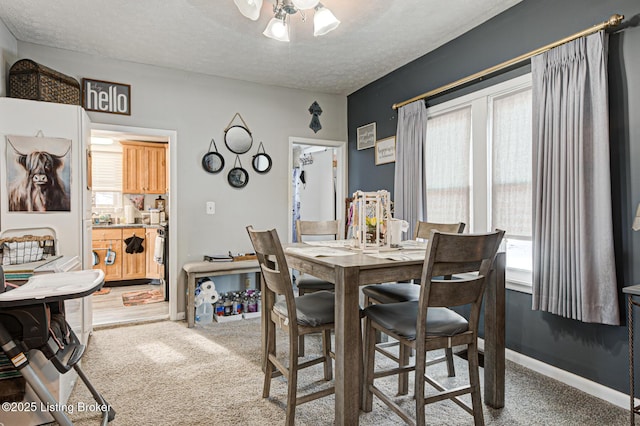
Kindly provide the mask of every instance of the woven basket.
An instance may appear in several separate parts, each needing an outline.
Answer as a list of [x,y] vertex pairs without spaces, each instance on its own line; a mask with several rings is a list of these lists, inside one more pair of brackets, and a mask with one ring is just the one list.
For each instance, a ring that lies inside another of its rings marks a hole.
[[52,255],[55,255],[55,241],[53,236],[49,235],[40,236],[28,235],[17,237],[0,238],[0,265],[11,265],[20,264],[42,260]]
[[8,97],[76,105],[80,105],[81,97],[81,91],[79,82],[73,78],[28,59],[23,59],[14,63],[9,72],[9,82]]

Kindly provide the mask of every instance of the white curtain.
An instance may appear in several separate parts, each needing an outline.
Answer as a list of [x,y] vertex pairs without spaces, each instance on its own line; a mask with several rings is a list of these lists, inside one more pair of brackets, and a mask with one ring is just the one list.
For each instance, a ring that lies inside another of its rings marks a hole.
[[505,237],[530,241],[532,233],[532,148],[531,144],[532,94],[531,90],[523,90],[493,99],[492,106],[491,139],[492,161],[491,167],[492,177],[491,203],[492,227],[502,229],[506,231]]
[[396,159],[394,189],[394,217],[406,220],[410,224],[406,235],[411,238],[414,234],[416,222],[424,218],[425,208],[425,189],[424,146],[426,138],[426,129],[427,115],[424,101],[417,101],[399,108],[396,137]]
[[607,36],[603,31],[565,44],[532,59],[533,94],[534,228],[533,309],[549,312],[581,321],[620,325],[614,258],[610,184],[607,87]]
[[427,125],[427,141],[425,151],[426,183],[426,220],[430,222],[445,223],[464,222],[468,233],[470,228],[470,187],[471,164],[470,160],[471,150],[471,128],[472,110],[470,106],[465,107],[429,118]]

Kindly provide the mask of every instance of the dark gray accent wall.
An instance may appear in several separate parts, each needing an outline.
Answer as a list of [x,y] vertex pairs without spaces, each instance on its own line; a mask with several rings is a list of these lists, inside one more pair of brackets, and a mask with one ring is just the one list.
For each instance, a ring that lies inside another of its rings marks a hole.
[[[386,189],[393,191],[394,164],[375,166],[373,149],[356,151],[356,128],[376,121],[378,139],[396,134],[397,115],[392,105],[515,57],[604,21],[616,12],[625,15],[624,30],[611,33],[609,48],[610,107],[612,195],[618,287],[640,283],[640,232],[631,231],[632,218],[640,198],[640,47],[640,3],[636,0],[603,1],[599,0],[526,0],[434,51],[398,69],[348,96],[349,191]],[[531,311],[531,295],[508,290],[506,340],[508,348],[619,391],[628,393],[628,349],[626,323],[626,308],[622,292],[619,293],[623,326],[618,327],[584,323],[537,311]],[[530,71],[528,63],[504,73],[428,101],[430,105]],[[635,332],[640,336],[640,325]]]

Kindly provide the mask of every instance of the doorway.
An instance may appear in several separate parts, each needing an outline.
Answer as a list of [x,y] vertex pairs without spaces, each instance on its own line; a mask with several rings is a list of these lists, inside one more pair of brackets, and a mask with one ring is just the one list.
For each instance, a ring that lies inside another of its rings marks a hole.
[[345,221],[345,199],[347,188],[347,141],[339,141],[289,137],[289,175],[291,179],[289,187],[289,198],[288,241],[296,241],[295,220],[340,220],[344,227]]
[[[123,166],[123,145],[143,145],[150,155],[159,150],[166,156],[163,167],[166,167],[166,189],[144,194],[125,194],[125,187],[113,192],[92,190],[92,211],[98,214],[93,216],[94,234],[121,232],[120,253],[114,253],[122,263],[122,281],[111,275],[104,286],[105,293],[93,296],[93,319],[96,327],[127,323],[132,323],[165,319],[177,320],[177,279],[175,226],[169,226],[177,223],[177,209],[170,195],[176,193],[175,165],[177,132],[168,130],[141,128],[91,123],[91,138],[111,139],[114,146],[105,150],[116,153],[116,166]],[[104,245],[94,241],[91,247],[99,254],[93,258],[106,263],[106,254],[114,243],[109,233]],[[104,147],[92,144],[92,157],[95,166],[96,155],[105,151]],[[127,275],[127,269],[134,270],[135,280]],[[135,250],[137,241],[143,243],[142,250]],[[114,198],[113,207],[109,209],[109,197]],[[156,203],[164,210],[164,214],[158,213]],[[145,235],[134,235],[139,228]],[[98,171],[94,166],[94,183]],[[110,166],[109,161],[100,163]],[[107,249],[102,254],[99,249]],[[134,262],[133,257],[141,258]],[[126,192],[144,192],[131,190]]]

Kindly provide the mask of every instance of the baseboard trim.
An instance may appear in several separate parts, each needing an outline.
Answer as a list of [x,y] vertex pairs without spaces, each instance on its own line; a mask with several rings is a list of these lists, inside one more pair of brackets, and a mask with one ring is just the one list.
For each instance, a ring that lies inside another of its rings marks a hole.
[[[572,373],[509,349],[506,349],[505,354],[506,359],[538,373],[559,381],[595,397],[599,398],[624,409],[629,409],[630,405],[629,395],[625,393],[615,390]],[[484,340],[479,339],[479,348],[484,350]],[[635,405],[639,403],[640,399],[636,398]]]

